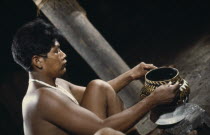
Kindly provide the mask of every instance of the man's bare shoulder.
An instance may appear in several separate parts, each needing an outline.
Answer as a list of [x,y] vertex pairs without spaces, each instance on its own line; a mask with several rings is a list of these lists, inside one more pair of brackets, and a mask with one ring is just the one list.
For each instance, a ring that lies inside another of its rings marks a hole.
[[51,110],[55,109],[59,106],[63,104],[70,103],[71,105],[71,101],[67,98],[58,92],[51,88],[47,87],[43,87],[33,90],[33,92],[27,93],[24,98],[22,104],[23,114],[32,113],[37,113],[43,115],[47,114],[49,110]]
[[[61,93],[57,92],[55,89],[47,87],[43,87],[36,89],[31,93],[27,93],[24,98],[22,104],[22,110],[25,128],[25,130],[33,130],[37,131],[44,132],[48,129],[47,134],[60,134],[58,133],[63,131],[61,130],[55,126],[53,125],[59,125],[59,127],[61,127],[65,129],[72,129],[72,127],[69,128],[68,126],[72,126],[69,122],[74,116],[75,118],[77,113],[74,113],[74,115],[67,115],[70,113],[74,111],[79,106],[74,103],[67,97]],[[53,133],[54,130],[57,133]],[[35,125],[37,126],[32,126]]]
[[[36,89],[28,89],[30,90],[27,90],[31,92],[27,92],[23,99],[22,103],[23,111],[27,110],[31,108],[38,108],[38,105],[40,105],[40,102],[44,102],[45,99],[46,101],[48,97],[52,97],[51,94],[52,96],[52,92],[49,91],[51,90],[47,90],[50,88],[44,87]],[[46,99],[44,98],[47,97]]]

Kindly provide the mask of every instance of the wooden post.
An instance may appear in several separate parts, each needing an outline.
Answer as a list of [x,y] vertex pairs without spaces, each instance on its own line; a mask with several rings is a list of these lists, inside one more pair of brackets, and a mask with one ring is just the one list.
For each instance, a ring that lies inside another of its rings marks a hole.
[[[108,80],[112,79],[121,74],[129,70],[130,69],[126,64],[102,36],[94,27],[89,21],[85,15],[84,11],[79,5],[76,0],[44,0],[46,1],[44,5],[41,4],[41,10],[45,15],[54,25],[54,26],[58,28],[67,40],[73,47],[85,60],[92,68],[96,72],[98,76],[104,80]],[[138,94],[143,84],[139,81],[133,81],[129,86],[125,87],[123,91],[119,94],[124,102],[126,106],[130,106],[135,103],[139,100]],[[38,7],[39,7],[41,0],[33,0]]]

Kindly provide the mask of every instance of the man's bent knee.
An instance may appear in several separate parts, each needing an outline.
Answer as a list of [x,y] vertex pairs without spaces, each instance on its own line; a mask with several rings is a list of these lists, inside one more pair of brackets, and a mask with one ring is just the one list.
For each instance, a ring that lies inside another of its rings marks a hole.
[[114,91],[111,85],[105,81],[98,79],[91,81],[88,85],[87,87],[89,88],[87,90],[95,91],[98,90],[102,92],[103,91],[104,92],[111,91],[109,90]]
[[110,87],[110,85],[105,81],[98,79],[94,79],[96,80],[92,80],[88,85],[93,85],[97,87]]
[[86,88],[82,101],[81,106],[82,106],[89,110],[93,112],[98,116],[103,119],[114,114],[121,112],[123,109],[123,104],[119,98],[117,94],[110,84],[102,80],[101,80],[97,79],[99,80],[94,80],[90,82]]

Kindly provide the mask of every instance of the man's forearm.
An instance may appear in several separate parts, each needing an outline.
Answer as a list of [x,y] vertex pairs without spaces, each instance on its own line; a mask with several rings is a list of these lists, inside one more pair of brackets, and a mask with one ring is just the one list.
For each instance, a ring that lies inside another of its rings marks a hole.
[[110,127],[120,131],[125,132],[130,128],[134,126],[140,119],[154,107],[157,105],[155,101],[152,96],[148,96],[148,97],[138,103],[130,108],[118,114],[114,115],[110,117],[105,120],[104,119],[104,124],[108,126],[106,127]]
[[137,65],[128,71],[119,76],[112,80],[108,81],[109,84],[114,88],[116,92],[118,92],[124,87],[130,83],[132,81],[140,78],[144,76],[148,71],[148,70],[158,68],[156,67],[152,64],[146,64],[143,62],[141,62],[141,63]]
[[113,88],[116,92],[118,92],[132,81],[134,80],[131,70],[130,70],[126,72],[117,77],[112,80],[108,81],[108,82]]

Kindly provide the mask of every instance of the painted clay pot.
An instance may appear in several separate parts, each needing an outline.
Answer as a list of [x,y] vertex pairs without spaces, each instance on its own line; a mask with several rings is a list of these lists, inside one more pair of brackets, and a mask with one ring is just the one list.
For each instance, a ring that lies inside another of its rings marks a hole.
[[175,100],[176,104],[180,104],[186,102],[188,99],[190,93],[190,89],[188,84],[187,81],[180,77],[179,72],[176,68],[157,68],[159,69],[154,69],[148,72],[145,76],[145,82],[144,86],[141,91],[140,98],[142,99],[151,94],[155,89],[161,85],[167,84],[170,82],[172,82],[172,84],[176,83],[178,81],[181,85],[179,89],[179,94]]

